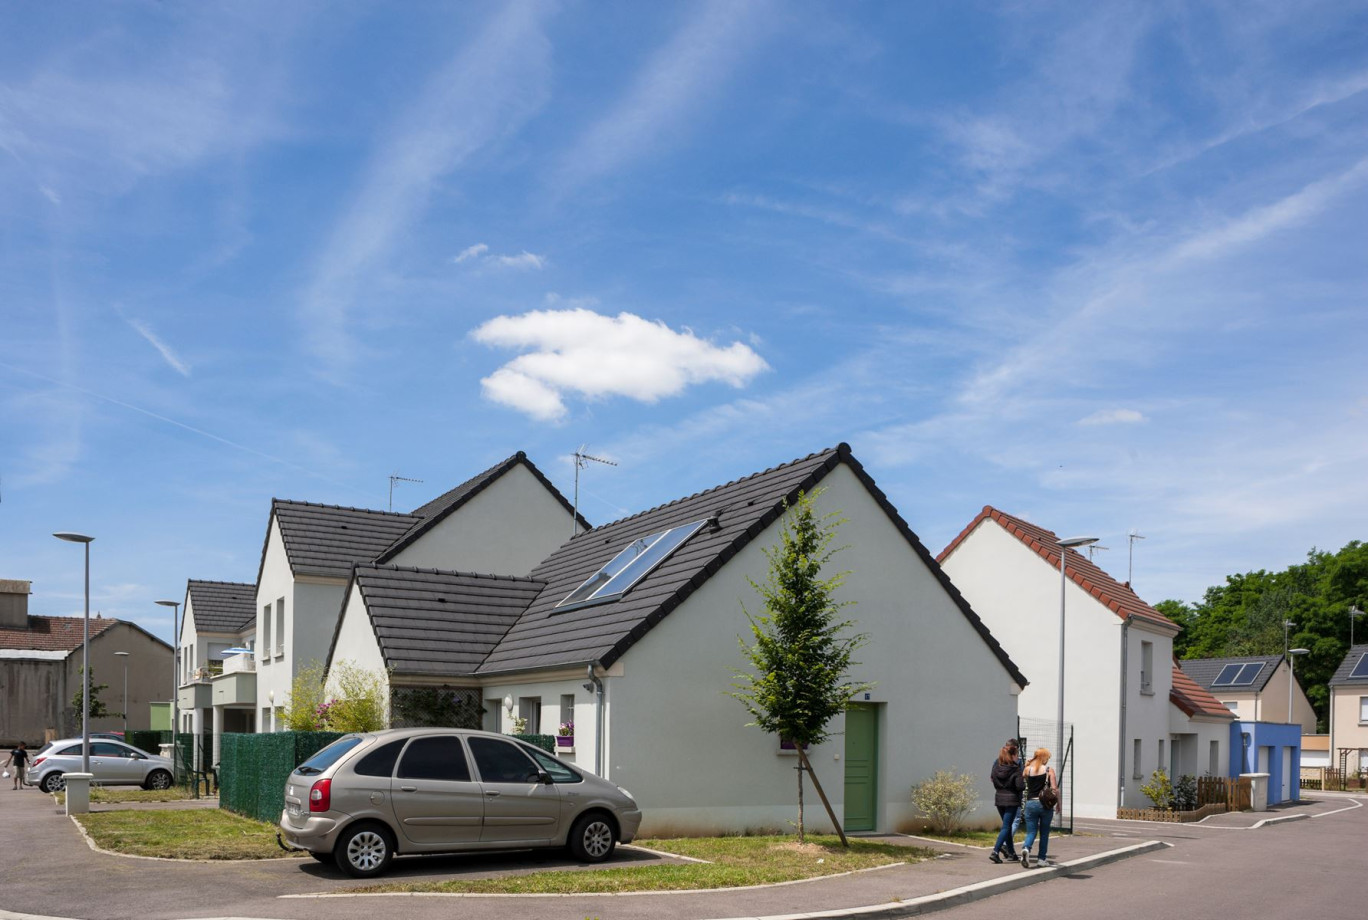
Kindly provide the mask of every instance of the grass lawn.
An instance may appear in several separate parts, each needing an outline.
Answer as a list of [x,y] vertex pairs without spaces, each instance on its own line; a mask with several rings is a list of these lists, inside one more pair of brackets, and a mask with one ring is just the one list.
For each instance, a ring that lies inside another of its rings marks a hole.
[[123,810],[85,814],[77,818],[98,846],[111,851],[136,855],[184,859],[256,859],[289,858],[303,853],[288,853],[279,848],[275,839],[276,829],[274,825],[248,819],[220,809],[196,809],[192,810]]
[[[191,792],[187,789],[176,787],[165,790],[145,790],[135,786],[119,787],[97,787],[90,788],[90,799],[91,803],[114,804],[145,802],[166,802],[191,799]],[[65,805],[65,791],[59,791],[54,794],[57,804]]]
[[489,879],[373,885],[349,890],[371,892],[576,893],[714,889],[790,881],[905,863],[917,862],[936,856],[935,850],[852,839],[849,851],[840,847],[837,837],[809,835],[807,844],[799,845],[794,837],[782,836],[691,838],[635,841],[645,848],[709,861],[689,864],[611,867],[597,870],[560,870]]

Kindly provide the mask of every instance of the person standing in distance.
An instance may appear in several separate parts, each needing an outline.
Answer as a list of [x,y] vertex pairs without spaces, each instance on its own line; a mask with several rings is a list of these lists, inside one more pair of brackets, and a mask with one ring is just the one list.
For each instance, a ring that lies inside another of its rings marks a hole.
[[1016,740],[1009,739],[1000,751],[990,775],[995,791],[995,804],[1002,820],[1001,828],[989,858],[994,863],[1001,864],[1003,854],[1012,862],[1017,860],[1014,844],[1014,825],[1019,813],[1023,781]]

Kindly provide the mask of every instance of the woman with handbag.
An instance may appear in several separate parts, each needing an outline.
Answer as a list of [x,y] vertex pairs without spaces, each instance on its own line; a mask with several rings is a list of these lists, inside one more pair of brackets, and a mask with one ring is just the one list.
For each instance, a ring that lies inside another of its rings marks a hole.
[[1021,854],[1022,867],[1032,868],[1031,849],[1039,832],[1040,839],[1039,854],[1035,865],[1046,864],[1051,820],[1055,808],[1058,804],[1058,784],[1054,769],[1047,765],[1052,755],[1048,749],[1038,748],[1024,767],[1026,836]]

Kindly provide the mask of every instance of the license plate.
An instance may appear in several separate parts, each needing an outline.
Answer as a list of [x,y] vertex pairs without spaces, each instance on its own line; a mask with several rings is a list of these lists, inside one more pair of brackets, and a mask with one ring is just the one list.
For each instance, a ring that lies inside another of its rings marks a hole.
[[301,813],[301,806],[297,804],[288,804],[288,813],[292,816],[299,816]]

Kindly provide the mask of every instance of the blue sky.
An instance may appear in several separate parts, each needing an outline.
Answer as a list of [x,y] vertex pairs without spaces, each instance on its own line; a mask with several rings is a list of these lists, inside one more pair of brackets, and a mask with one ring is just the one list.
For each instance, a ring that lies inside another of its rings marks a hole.
[[272,496],[383,509],[391,473],[424,480],[396,487],[395,509],[408,510],[521,448],[567,493],[579,444],[620,464],[586,471],[581,508],[599,523],[846,441],[934,553],[988,503],[1061,533],[1101,536],[1098,564],[1125,579],[1127,530],[1138,529],[1135,586],[1145,599],[1193,598],[1231,572],[1281,567],[1363,536],[1368,490],[1368,8],[1362,3],[917,4],[875,3],[182,4],[8,4],[0,12],[0,576],[34,581],[33,613],[67,615],[81,610],[80,550],[48,535],[67,528],[93,534],[92,607],[170,636],[170,618],[154,599],[182,596],[186,579],[254,580]]

